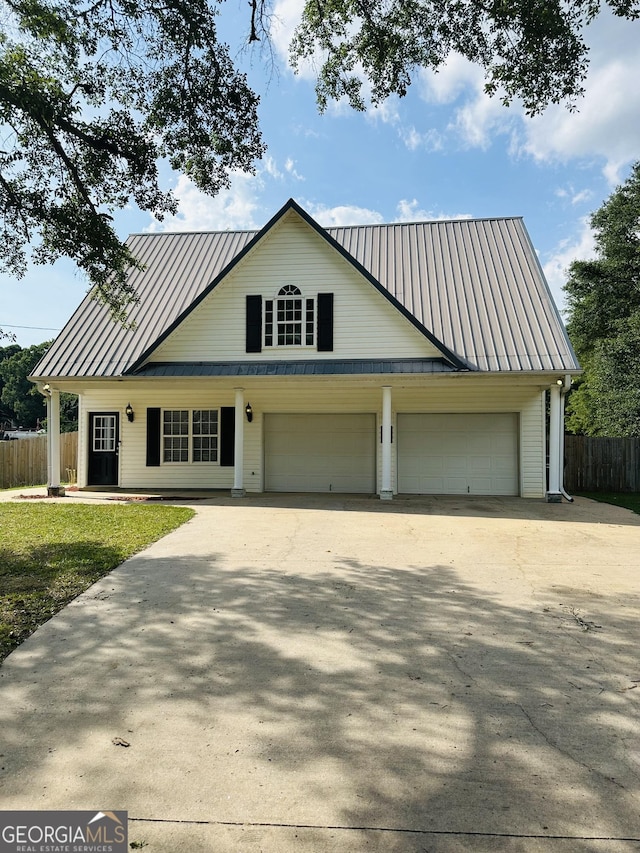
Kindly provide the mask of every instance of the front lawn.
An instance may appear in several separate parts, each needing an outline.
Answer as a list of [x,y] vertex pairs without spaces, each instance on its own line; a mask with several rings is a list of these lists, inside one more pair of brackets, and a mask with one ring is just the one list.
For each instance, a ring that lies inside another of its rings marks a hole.
[[190,508],[151,504],[105,506],[50,504],[39,503],[0,503],[0,661],[42,624],[88,587],[132,555],[192,518],[195,513]]
[[583,492],[579,495],[597,501],[611,504],[629,509],[640,515],[640,493],[626,493],[618,492],[614,493],[598,492]]

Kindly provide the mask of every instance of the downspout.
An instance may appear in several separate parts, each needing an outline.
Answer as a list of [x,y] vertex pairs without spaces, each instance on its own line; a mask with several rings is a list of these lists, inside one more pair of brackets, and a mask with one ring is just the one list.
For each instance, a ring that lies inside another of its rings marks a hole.
[[574,498],[567,493],[564,487],[563,476],[564,478],[564,422],[565,400],[567,393],[571,390],[572,380],[571,375],[565,373],[563,385],[560,392],[561,396],[560,416],[561,418],[560,444],[559,461],[559,474],[560,494],[569,502],[574,502]]

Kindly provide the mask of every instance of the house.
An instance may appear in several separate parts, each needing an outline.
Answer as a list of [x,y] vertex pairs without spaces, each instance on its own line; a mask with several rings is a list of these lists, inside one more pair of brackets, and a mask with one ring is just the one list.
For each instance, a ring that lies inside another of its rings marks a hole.
[[[129,328],[112,322],[105,306],[87,296],[30,377],[47,396],[51,429],[50,487],[59,487],[56,442],[59,391],[79,394],[79,486],[112,488],[230,490],[234,497],[261,491],[366,493],[389,499],[395,494],[463,494],[561,498],[563,397],[579,367],[521,218],[496,218],[323,228],[292,199],[258,232],[142,233],[129,237],[128,246],[145,267],[130,274],[140,300],[131,310]],[[547,399],[551,410],[550,429],[546,417]]]

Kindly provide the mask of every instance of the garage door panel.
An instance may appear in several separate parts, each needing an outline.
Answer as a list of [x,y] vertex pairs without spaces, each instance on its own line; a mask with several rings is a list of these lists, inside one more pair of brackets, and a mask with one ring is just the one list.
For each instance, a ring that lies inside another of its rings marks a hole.
[[490,476],[492,471],[492,463],[493,461],[491,457],[471,457],[468,462],[468,471],[472,477],[484,475],[486,476]]
[[514,413],[477,414],[398,414],[398,490],[405,493],[515,495],[519,493],[518,467],[518,416]]
[[[494,446],[493,437],[489,435],[472,435],[466,440],[467,452],[472,456],[475,454],[485,454],[489,456],[494,452]],[[457,436],[459,442],[461,440],[460,436]]]
[[267,414],[265,418],[265,485],[267,490],[274,491],[371,493],[375,491],[375,471],[376,439],[375,414],[343,414]]

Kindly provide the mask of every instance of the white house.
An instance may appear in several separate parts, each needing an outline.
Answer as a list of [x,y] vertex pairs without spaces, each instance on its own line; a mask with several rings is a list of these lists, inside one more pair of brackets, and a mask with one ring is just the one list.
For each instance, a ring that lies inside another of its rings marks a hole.
[[[563,398],[578,364],[521,218],[504,218],[322,228],[294,201],[290,199],[261,231],[133,234],[127,244],[145,267],[130,274],[140,300],[130,311],[131,328],[113,323],[105,306],[87,296],[31,376],[48,397],[51,428],[50,488],[59,486],[55,428],[61,390],[80,395],[78,482],[84,488],[231,490],[233,495],[266,491],[376,493],[387,500],[397,493],[503,495],[559,499],[562,489]],[[550,397],[550,430],[546,418],[546,396]]]

